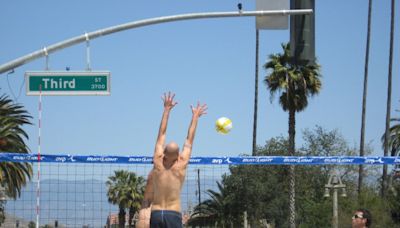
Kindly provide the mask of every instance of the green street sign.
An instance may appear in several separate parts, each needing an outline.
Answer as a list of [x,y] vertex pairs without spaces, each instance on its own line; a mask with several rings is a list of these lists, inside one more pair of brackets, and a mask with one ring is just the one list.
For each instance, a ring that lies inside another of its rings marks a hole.
[[58,71],[34,71],[25,73],[26,80],[26,89],[27,95],[98,95],[110,95],[110,72],[102,71],[103,72],[97,71],[66,72]]

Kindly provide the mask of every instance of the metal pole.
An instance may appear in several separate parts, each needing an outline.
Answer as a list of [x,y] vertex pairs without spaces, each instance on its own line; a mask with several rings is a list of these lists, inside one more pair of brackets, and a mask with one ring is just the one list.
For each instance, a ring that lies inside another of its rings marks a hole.
[[[88,39],[92,40],[99,37],[139,27],[175,21],[195,19],[212,18],[237,17],[262,16],[285,15],[294,15],[313,14],[313,9],[301,9],[299,10],[281,10],[259,11],[245,11],[221,12],[199,13],[195,13],[176,15],[147,19],[131,22],[110,27],[92,32],[68,39],[46,47],[47,53],[49,54],[58,51],[76,44],[84,42]],[[0,74],[8,71],[45,55],[44,50],[41,49],[1,65],[0,66]]]
[[87,65],[86,69],[87,71],[91,71],[90,58],[90,47],[89,38],[87,33],[85,33],[86,41],[86,57]]
[[201,203],[201,193],[200,189],[201,191],[200,186],[200,169],[197,170],[198,178],[198,194],[199,192],[198,200],[199,206]]
[[[200,181],[200,169],[198,169],[197,172],[198,177],[197,181],[198,189],[198,195],[199,193],[198,198],[198,204],[200,207],[200,214],[202,213],[201,208],[201,196]],[[202,223],[200,223],[200,228],[202,227]]]
[[336,186],[334,184],[333,189],[333,216],[332,227],[334,228],[338,228],[338,195]]
[[247,211],[244,211],[244,228],[248,228],[247,214]]

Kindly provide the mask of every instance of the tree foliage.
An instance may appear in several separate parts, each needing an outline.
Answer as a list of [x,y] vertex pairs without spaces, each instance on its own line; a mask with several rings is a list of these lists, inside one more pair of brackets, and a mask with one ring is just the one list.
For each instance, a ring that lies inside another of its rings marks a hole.
[[[391,210],[391,214],[394,221],[400,227],[400,165],[397,165],[393,170],[391,180],[389,185],[390,189],[388,196],[389,201]],[[400,157],[400,118],[396,117],[391,119],[392,125],[389,130],[389,148],[391,152],[391,156],[395,156]],[[385,135],[382,135],[382,143],[384,143],[384,139]]]
[[[392,125],[389,129],[389,139],[388,143],[391,156],[395,156],[399,154],[400,152],[400,118],[398,117],[396,117],[391,119]],[[385,134],[383,134],[381,138],[382,143],[382,147],[384,148],[385,136]]]
[[[288,177],[288,172],[285,166],[251,165],[238,165],[229,167],[230,173],[223,176],[216,191],[207,191],[210,197],[195,207],[195,213],[191,216],[191,221],[198,219],[200,208],[204,216],[203,219],[211,219],[204,225],[215,226],[216,222],[227,225],[226,221],[230,221],[238,227],[243,225],[244,213],[246,211],[252,227],[265,227],[266,222],[277,227],[289,227],[288,219],[289,215],[288,206],[289,200],[287,196],[289,189],[289,183],[285,181]],[[400,196],[400,183],[393,189],[390,202],[384,201],[379,195],[379,174],[376,167],[366,167],[366,187],[358,202],[357,191],[357,167],[328,165],[324,166],[297,166],[296,171],[296,212],[298,216],[296,221],[297,227],[305,228],[324,227],[331,227],[332,215],[332,197],[324,198],[325,187],[332,172],[340,174],[342,181],[346,185],[347,197],[339,197],[338,201],[339,213],[339,227],[349,227],[351,223],[351,218],[353,211],[361,207],[366,208],[372,212],[374,219],[374,227],[395,227],[395,216],[399,216],[395,207],[399,208]],[[303,146],[297,150],[300,155],[327,156],[356,155],[357,150],[349,145],[340,133],[336,130],[329,131],[317,125],[314,129],[307,129],[303,131]],[[276,137],[266,141],[265,146],[257,148],[257,156],[287,155],[288,139],[283,137]],[[367,153],[371,153],[371,148],[367,146]],[[220,225],[215,227],[224,227]]]
[[218,192],[210,189],[206,191],[207,195],[211,198],[204,201],[200,204],[195,207],[191,219],[189,223],[191,225],[212,226],[221,227],[225,227],[233,225],[235,221],[235,217],[232,217],[233,208],[231,207],[233,202],[231,196],[228,189],[224,185],[224,183],[217,182]]
[[272,98],[275,94],[280,93],[279,102],[285,112],[292,110],[298,112],[303,110],[307,107],[308,103],[307,97],[318,94],[321,88],[320,73],[320,66],[316,64],[301,64],[293,62],[290,52],[290,43],[282,44],[282,53],[273,54],[269,55],[269,61],[263,66],[267,70],[272,70],[265,78],[264,81],[267,86]]
[[[21,153],[28,153],[29,149],[25,143],[24,139],[28,139],[28,135],[22,128],[23,125],[30,124],[30,119],[31,117],[26,110],[22,106],[13,103],[13,101],[3,94],[0,98],[0,153],[8,152]],[[7,197],[15,199],[20,196],[23,187],[32,176],[32,169],[31,164],[27,163],[0,162],[0,197]],[[4,202],[0,201],[0,225],[4,220]]]
[[128,223],[130,227],[134,215],[140,208],[140,204],[143,198],[145,185],[145,181],[143,177],[137,176],[134,172],[130,172],[125,170],[116,170],[113,176],[110,176],[108,181],[106,183],[108,190],[107,195],[110,203],[118,205],[119,209],[119,216],[118,214],[119,222],[119,226],[124,228],[125,222],[126,209],[128,209],[129,215],[129,219]]

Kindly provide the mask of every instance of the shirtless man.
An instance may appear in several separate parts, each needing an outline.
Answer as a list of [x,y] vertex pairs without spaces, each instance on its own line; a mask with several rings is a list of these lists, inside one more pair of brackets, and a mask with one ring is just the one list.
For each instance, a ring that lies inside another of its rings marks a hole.
[[174,95],[169,92],[162,97],[164,104],[164,109],[154,153],[153,161],[154,167],[152,172],[153,194],[153,198],[151,210],[150,228],[181,228],[182,226],[181,203],[180,196],[187,169],[192,150],[192,146],[199,117],[206,113],[207,105],[198,103],[196,107],[191,106],[192,112],[192,117],[188,131],[188,134],[181,153],[179,153],[179,147],[175,142],[171,142],[165,145],[166,133],[167,125],[170,112],[178,102],[174,101]]

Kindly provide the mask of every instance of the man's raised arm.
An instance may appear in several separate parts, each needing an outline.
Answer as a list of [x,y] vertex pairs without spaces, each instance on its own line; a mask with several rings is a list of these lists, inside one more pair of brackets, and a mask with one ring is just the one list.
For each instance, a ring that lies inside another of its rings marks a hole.
[[192,150],[192,146],[194,139],[197,126],[198,120],[202,115],[206,114],[207,106],[206,104],[200,105],[199,101],[196,107],[191,106],[192,112],[192,118],[189,126],[188,133],[181,156],[182,160],[186,166],[189,162]]
[[161,122],[157,139],[153,158],[154,166],[154,167],[158,168],[162,166],[162,162],[164,146],[166,137],[166,133],[169,115],[173,107],[178,103],[174,101],[175,94],[174,94],[170,92],[163,94],[162,99],[164,104],[164,108]]

